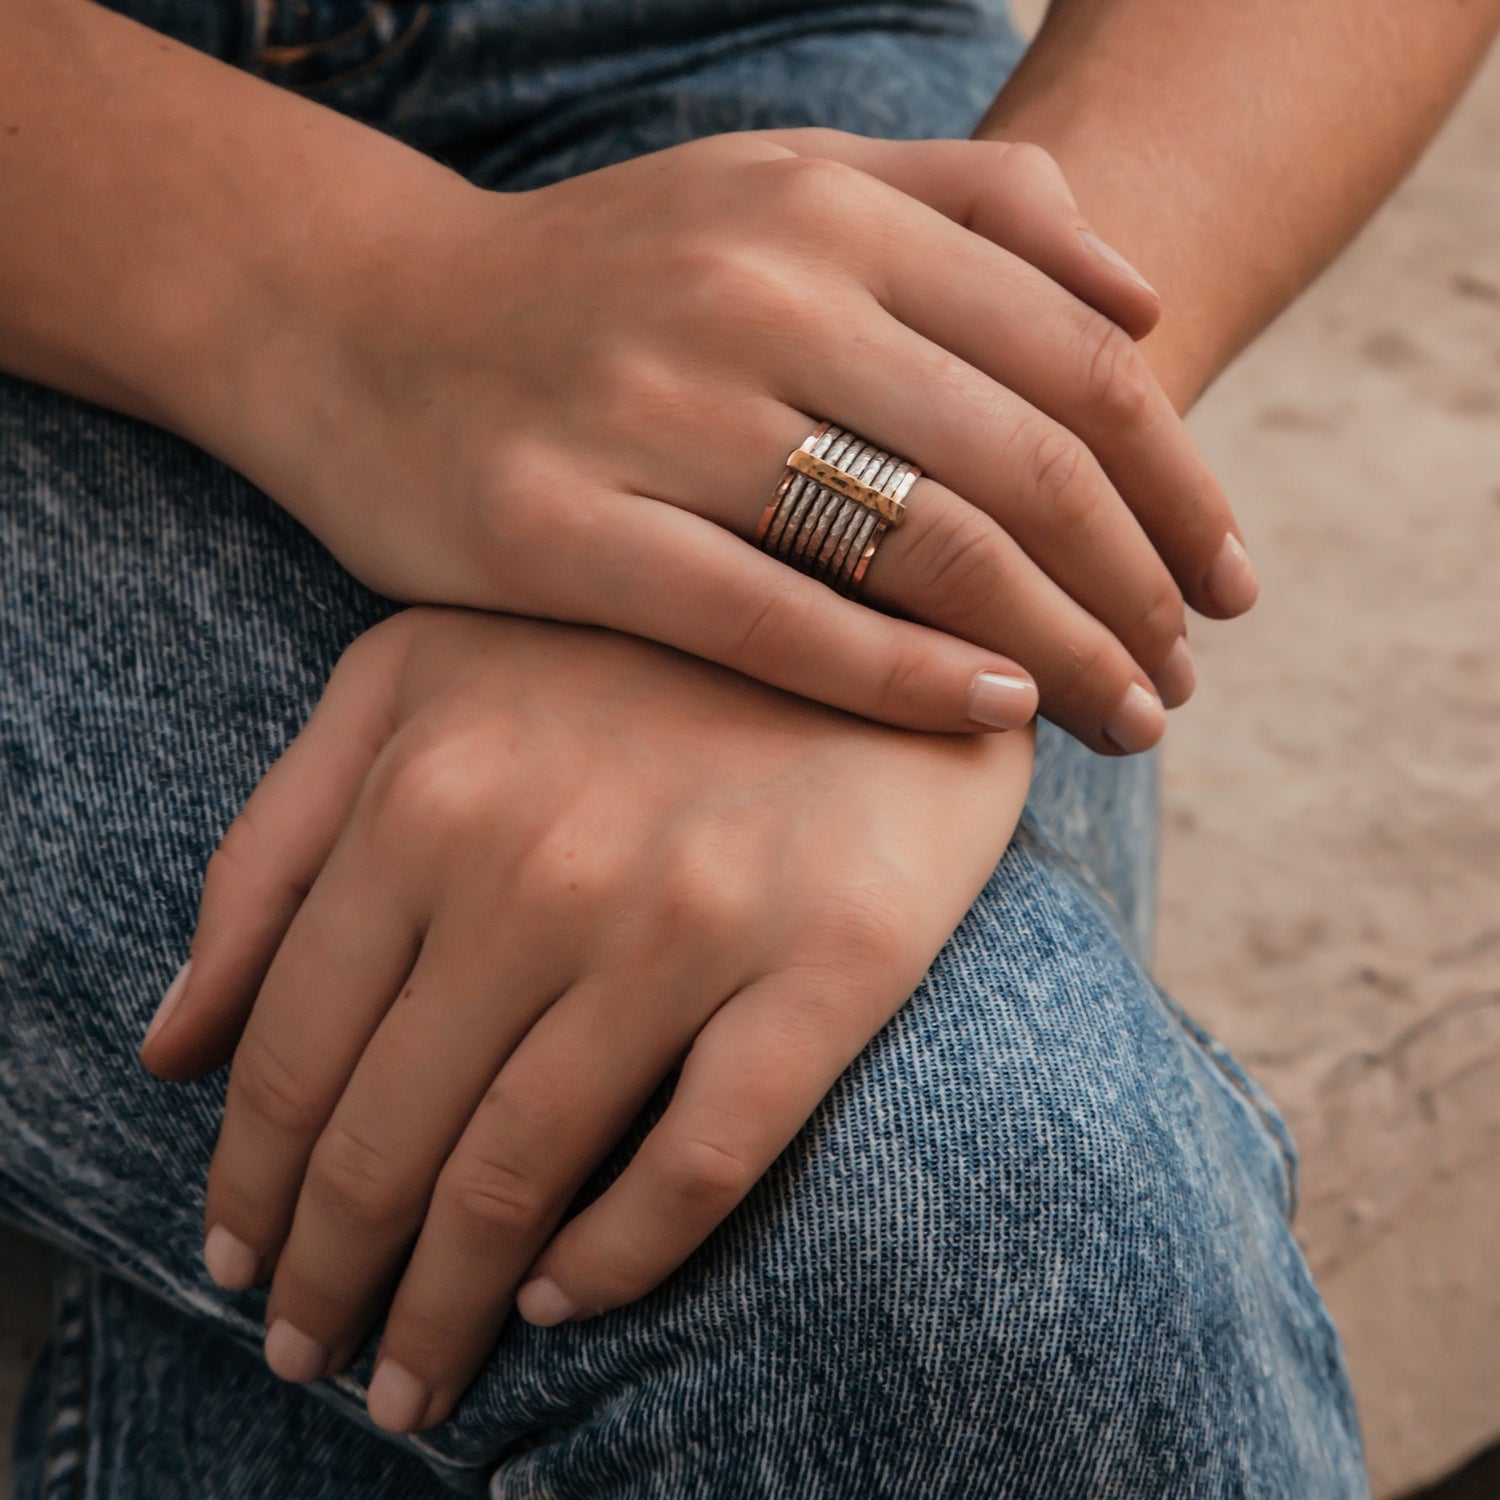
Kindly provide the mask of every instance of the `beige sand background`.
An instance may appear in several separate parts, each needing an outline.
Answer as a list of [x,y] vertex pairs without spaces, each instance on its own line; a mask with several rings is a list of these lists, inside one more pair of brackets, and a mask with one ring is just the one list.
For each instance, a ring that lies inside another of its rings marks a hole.
[[[1195,413],[1195,429],[1234,497],[1263,576],[1263,602],[1249,619],[1225,628],[1194,622],[1202,688],[1168,735],[1160,970],[1173,991],[1254,1066],[1288,1114],[1303,1147],[1305,1192],[1298,1227],[1350,1348],[1378,1495],[1394,1495],[1500,1436],[1500,183],[1500,56],[1496,57],[1425,163],[1337,267],[1226,376]],[[42,1285],[34,1252],[0,1234],[0,1447],[22,1364],[37,1339]]]
[[1428,158],[1336,268],[1235,367],[1196,411],[1195,429],[1234,498],[1263,577],[1262,603],[1238,626],[1193,625],[1202,689],[1170,729],[1159,966],[1167,985],[1251,1065],[1283,1107],[1301,1144],[1305,1173],[1299,1232],[1347,1341],[1379,1491],[1432,1476],[1459,1454],[1500,1437],[1500,52]]

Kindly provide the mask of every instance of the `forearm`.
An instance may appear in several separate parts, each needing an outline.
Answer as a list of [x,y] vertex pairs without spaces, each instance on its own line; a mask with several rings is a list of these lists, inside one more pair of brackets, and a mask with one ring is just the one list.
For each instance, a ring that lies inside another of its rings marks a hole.
[[1145,347],[1173,398],[1183,407],[1337,254],[1414,162],[1461,92],[1500,25],[1500,0],[1319,0],[1260,0],[1256,5],[1201,4],[1191,0],[1054,0],[1041,33],[975,135],[1037,141],[1055,154],[1098,232],[1136,263],[1162,294],[1166,312]]
[[396,247],[381,242],[376,226],[402,220],[380,208],[398,202],[418,217],[425,199],[462,179],[391,139],[82,0],[0,0],[0,324],[0,367],[172,427],[233,461],[231,432],[265,349],[276,345],[280,370],[294,365],[311,301],[367,296]]

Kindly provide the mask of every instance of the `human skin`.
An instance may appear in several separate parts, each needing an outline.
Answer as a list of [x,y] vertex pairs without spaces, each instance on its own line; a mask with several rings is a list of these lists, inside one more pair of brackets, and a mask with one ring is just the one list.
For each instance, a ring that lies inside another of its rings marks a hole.
[[[243,472],[312,529],[356,576],[385,594],[605,624],[666,641],[806,695],[905,726],[959,731],[1024,723],[1037,706],[1103,754],[1148,748],[1193,685],[1183,603],[1220,616],[1242,612],[1256,592],[1223,495],[1130,339],[1156,317],[1154,294],[1093,241],[1053,165],[1038,151],[977,142],[878,142],[836,133],[776,131],[707,138],[526,193],[487,193],[396,142],[78,0],[10,0],[1,62],[0,209],[15,230],[0,247],[0,358],[10,369],[171,426]],[[865,591],[889,615],[846,601],[747,545],[784,460],[820,416],[842,422],[923,465],[904,523],[881,543]]]
[[1415,161],[1460,95],[1500,29],[1500,0],[1259,0],[1253,5],[1204,5],[1185,0],[1052,0],[1044,26],[974,133],[977,138],[1037,141],[1056,158],[1091,219],[1162,293],[1164,316],[1143,347],[1150,364],[1180,410],[1186,410],[1209,383],[1342,249]]
[[[1076,180],[1095,185],[1111,208],[1101,222],[1147,266],[1158,259],[1194,317],[1170,321],[1147,349],[1166,386],[1184,406],[1232,353],[1337,247],[1400,172],[1432,127],[1494,26],[1494,7],[1447,7],[1436,19],[1424,11],[1420,22],[1440,33],[1439,45],[1404,48],[1400,22],[1379,28],[1380,47],[1368,54],[1352,21],[1363,6],[1332,6],[1343,26],[1313,26],[1313,45],[1290,8],[1257,10],[1255,26],[1298,24],[1299,64],[1314,52],[1314,65],[1293,75],[1301,88],[1326,100],[1333,92],[1351,112],[1387,66],[1395,66],[1409,85],[1396,129],[1376,129],[1368,142],[1337,133],[1337,151],[1309,150],[1297,132],[1339,123],[1318,104],[1299,109],[1300,95],[1275,101],[1284,110],[1266,125],[1275,150],[1244,150],[1242,116],[1232,114],[1236,93],[1264,86],[1252,67],[1280,62],[1278,47],[1240,47],[1247,38],[1225,37],[1223,19],[1176,14],[1178,7],[1068,6],[1038,51],[1036,66],[1002,97],[985,127],[1029,132],[1048,143]],[[1108,88],[1113,69],[1137,80],[1160,59],[1163,16],[1177,24],[1173,40],[1196,35],[1203,55],[1189,47],[1191,86],[1185,89],[1203,114],[1184,141],[1147,122],[1160,107],[1160,87]],[[1242,206],[1283,183],[1285,163],[1276,153],[1297,143],[1299,175],[1292,174],[1299,214],[1272,226],[1263,245],[1244,233]],[[1138,150],[1139,177],[1119,173],[1120,150]],[[1349,79],[1347,96],[1329,87],[1329,73]],[[1341,172],[1358,190],[1338,191]],[[1093,107],[1102,96],[1119,114]],[[1418,9],[1410,7],[1410,27],[1417,30]],[[1154,16],[1156,29],[1138,23]]]
[[[1281,58],[1285,35],[1272,24],[1263,36],[1255,26],[1231,48],[1220,17],[1176,33],[1189,66],[1184,86],[1199,117],[1193,131],[1184,134],[1175,106],[1162,126],[1147,102],[1160,99],[1160,86],[1137,83],[1160,59],[1159,31],[1139,22],[1142,14],[1159,26],[1166,12],[1065,5],[1014,86],[1003,93],[981,130],[1024,131],[1045,139],[1076,178],[1095,185],[1117,238],[1179,291],[1192,316],[1169,315],[1145,348],[1175,399],[1185,407],[1241,344],[1316,272],[1406,167],[1457,92],[1495,24],[1495,8],[1445,11],[1441,45],[1403,47],[1401,35],[1382,29],[1366,46],[1352,45],[1348,25],[1355,7],[1342,7],[1343,24],[1315,27],[1323,49],[1312,58],[1299,50],[1295,67]],[[1401,58],[1407,66],[1408,115],[1326,151],[1306,148]],[[602,1247],[593,1267],[552,1246],[537,1264],[579,1306],[604,1306],[612,1258],[628,1251],[619,1242]],[[1265,216],[1266,232],[1260,239],[1244,234],[1243,203],[1274,200],[1281,189],[1291,193],[1297,213]],[[427,1362],[422,1374],[424,1401],[418,1420],[434,1420],[444,1406],[432,1393],[452,1380]],[[1253,64],[1281,68],[1298,87],[1268,89]],[[1135,178],[1119,173],[1119,155],[1132,161]],[[1431,43],[1430,16],[1419,26],[1410,22]],[[1297,170],[1289,172],[1286,158],[1296,144]],[[1259,135],[1246,142],[1246,121]]]
[[[261,784],[210,863],[189,969],[142,1054],[160,1075],[187,1078],[234,1056],[205,1210],[208,1267],[222,1284],[241,1289],[271,1280],[266,1358],[282,1377],[308,1381],[340,1370],[389,1304],[369,1406],[375,1421],[401,1431],[442,1421],[490,1352],[524,1279],[523,1312],[537,1323],[591,1315],[641,1297],[680,1264],[764,1174],[847,1065],[906,1000],[1005,850],[1027,795],[1033,731],[997,736],[941,736],[897,730],[801,700],[638,638],[475,612],[416,609],[377,626],[347,652],[307,728]],[[622,1175],[559,1231],[566,1206],[674,1066],[683,1066],[671,1102]]]

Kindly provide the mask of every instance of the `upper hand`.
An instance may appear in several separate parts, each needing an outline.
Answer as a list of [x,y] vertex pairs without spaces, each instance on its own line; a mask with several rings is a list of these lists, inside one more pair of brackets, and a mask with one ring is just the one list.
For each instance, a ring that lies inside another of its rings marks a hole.
[[[989,875],[1018,819],[1030,774],[1031,736],[917,736],[830,711],[636,639],[466,612],[419,610],[380,625],[347,652],[308,726],[262,782],[210,863],[189,969],[142,1051],[160,1075],[187,1078],[233,1056],[225,1115],[207,1189],[208,1264],[222,1284],[244,1288],[270,1278],[267,1356],[281,1375],[311,1380],[348,1362],[394,1293],[369,1403],[376,1421],[398,1429],[434,1424],[448,1413],[492,1347],[522,1282],[546,1278],[558,1291],[526,1293],[520,1310],[539,1323],[615,1307],[642,1295],[674,1269],[754,1185],[865,1043],[904,1002]],[[562,1212],[666,1076],[682,1065],[671,1103],[621,1177],[558,1232]]]
[[[387,594],[601,625],[665,642],[818,700],[894,724],[947,731],[980,728],[970,688],[981,671],[1021,680],[989,696],[990,727],[1025,723],[1040,696],[1042,711],[1099,751],[1146,748],[1164,727],[1152,680],[1170,706],[1192,690],[1184,640],[1184,601],[1211,615],[1238,614],[1255,595],[1247,562],[1236,572],[1228,504],[1128,334],[1147,331],[1158,314],[1154,293],[1089,248],[1082,218],[1052,160],[1037,148],[976,141],[885,142],[811,128],[709,137],[532,191],[498,195],[457,184],[450,213],[424,212],[416,245],[403,238],[364,318],[340,309],[338,375],[294,403],[307,417],[294,440],[279,428],[247,469],[314,529],[357,576]],[[904,525],[886,535],[863,591],[886,614],[850,601],[748,545],[790,451],[825,417],[922,466]]]

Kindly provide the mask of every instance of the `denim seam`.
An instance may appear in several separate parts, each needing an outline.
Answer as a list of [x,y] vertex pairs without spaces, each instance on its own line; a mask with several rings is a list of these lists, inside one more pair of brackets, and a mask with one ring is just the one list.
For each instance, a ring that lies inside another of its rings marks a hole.
[[54,1269],[53,1312],[53,1362],[48,1400],[46,1448],[39,1491],[44,1500],[83,1500],[87,1475],[88,1396],[89,1322],[84,1284],[86,1273],[75,1264]]
[[1297,1206],[1299,1170],[1288,1128],[1260,1096],[1260,1091],[1225,1047],[1192,1017],[1153,980],[1152,986],[1162,1007],[1197,1054],[1210,1063],[1219,1077],[1230,1086],[1233,1094],[1250,1112],[1251,1117],[1274,1148],[1279,1162],[1284,1212],[1288,1222],[1294,1218]]
[[[1289,1221],[1295,1214],[1298,1192],[1298,1167],[1285,1125],[1269,1111],[1240,1067],[1227,1056],[1227,1050],[1162,988],[1142,958],[1142,967],[1158,1004],[1174,1026],[1250,1110],[1255,1123],[1273,1148],[1279,1163],[1284,1212]],[[1028,809],[1024,809],[1016,832],[1024,832],[1065,868],[1071,877],[1089,894],[1125,940],[1128,949],[1135,951],[1129,925],[1116,900],[1090,869],[1065,848],[1047,836]]]
[[[37,1235],[55,1247],[61,1245],[93,1264],[110,1266],[109,1274],[177,1307],[184,1307],[170,1283],[151,1273],[150,1265],[136,1256],[124,1256],[122,1246],[78,1220],[63,1229],[46,1211],[45,1200],[33,1189],[11,1176],[0,1174],[0,1209],[9,1208],[12,1212],[0,1214],[30,1234]],[[405,1434],[399,1444],[415,1454],[449,1482],[486,1479],[492,1467],[488,1462],[463,1460],[450,1455],[423,1434]],[[346,1415],[352,1410],[356,1416],[364,1410],[363,1396],[347,1371],[312,1393]],[[75,1500],[72,1496],[52,1493],[43,1483],[42,1500]],[[239,1332],[226,1322],[220,1329],[227,1337],[236,1338]],[[80,1453],[79,1469],[87,1468]]]

